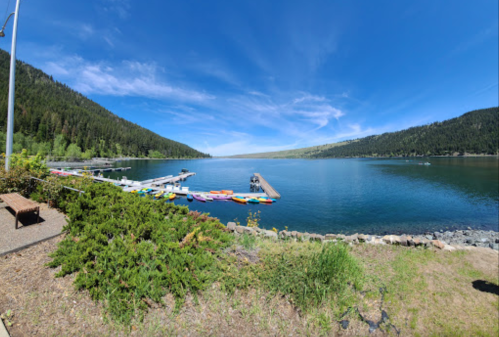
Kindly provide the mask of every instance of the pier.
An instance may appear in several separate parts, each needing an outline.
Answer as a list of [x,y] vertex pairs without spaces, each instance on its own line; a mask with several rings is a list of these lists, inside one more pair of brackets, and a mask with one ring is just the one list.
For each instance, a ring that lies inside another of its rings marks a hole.
[[[196,175],[196,172],[188,172],[175,176],[171,175],[142,181],[135,181],[124,178],[120,179],[113,179],[96,176],[90,176],[94,181],[111,183],[122,188],[126,192],[148,188],[152,190],[149,194],[155,194],[159,192],[172,192],[178,195],[185,196],[189,194],[204,194],[211,196],[211,192],[195,191],[189,191],[189,187],[182,187],[176,182],[185,180],[189,177]],[[260,185],[263,192],[242,193],[234,192],[234,195],[245,197],[257,198],[262,197],[269,197],[275,199],[281,199],[280,194],[258,173],[253,174],[259,179]],[[79,170],[63,171],[68,175],[72,175],[82,177],[84,177],[84,173],[105,172],[109,172],[101,169],[89,170]],[[121,171],[131,169],[127,167],[128,168],[106,168],[105,170]]]
[[255,176],[258,177],[260,184],[261,189],[268,195],[268,197],[275,199],[280,199],[281,197],[279,193],[258,173],[254,173]]

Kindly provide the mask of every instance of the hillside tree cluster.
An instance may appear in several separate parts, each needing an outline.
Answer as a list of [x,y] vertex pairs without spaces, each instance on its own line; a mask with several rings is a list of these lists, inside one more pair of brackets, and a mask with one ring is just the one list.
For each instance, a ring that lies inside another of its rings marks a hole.
[[[21,61],[16,62],[16,83],[14,117],[14,152],[20,152],[23,148],[27,149],[30,155],[38,154],[47,155],[57,158],[74,159],[79,158],[83,159],[95,157],[121,157],[184,158],[202,158],[210,156],[181,143],[160,136],[151,131],[117,116],[91,100],[62,83],[54,81],[53,77]],[[5,151],[5,136],[7,119],[10,54],[0,49],[0,153]]]

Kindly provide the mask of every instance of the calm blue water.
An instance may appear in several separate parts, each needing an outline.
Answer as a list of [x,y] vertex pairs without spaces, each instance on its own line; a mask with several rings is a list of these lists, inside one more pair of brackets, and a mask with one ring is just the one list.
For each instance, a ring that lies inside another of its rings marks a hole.
[[243,224],[249,212],[260,211],[262,227],[283,229],[287,226],[292,230],[320,233],[363,233],[367,234],[398,233],[418,233],[437,230],[475,228],[499,231],[499,193],[498,158],[431,158],[431,166],[418,165],[419,160],[407,162],[403,159],[335,159],[313,160],[221,159],[146,161],[122,161],[115,166],[132,166],[132,171],[104,174],[116,178],[126,175],[129,179],[142,180],[176,174],[184,167],[198,174],[182,183],[192,190],[203,191],[229,189],[239,192],[249,192],[249,177],[258,171],[283,197],[272,205],[243,205],[232,202],[189,202],[184,198],[175,200],[176,204],[189,205],[190,209],[209,213],[225,223],[236,219]]

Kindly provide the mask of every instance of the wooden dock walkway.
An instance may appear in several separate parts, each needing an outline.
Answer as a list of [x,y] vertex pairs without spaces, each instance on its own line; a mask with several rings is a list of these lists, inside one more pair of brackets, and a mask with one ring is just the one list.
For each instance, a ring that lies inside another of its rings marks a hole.
[[279,193],[258,173],[254,173],[255,176],[258,177],[260,184],[260,186],[264,192],[268,195],[268,197],[276,199],[280,199],[281,197]]

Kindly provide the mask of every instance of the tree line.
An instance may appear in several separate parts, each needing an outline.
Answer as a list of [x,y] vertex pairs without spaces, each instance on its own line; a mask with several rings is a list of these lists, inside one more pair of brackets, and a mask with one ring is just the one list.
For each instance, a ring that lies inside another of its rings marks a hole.
[[498,154],[499,132],[499,107],[471,111],[459,117],[418,127],[414,127],[401,131],[376,135],[350,141],[345,145],[331,148],[321,151],[310,156],[312,158],[359,157],[382,157],[401,156],[405,157],[418,156],[430,156],[476,154],[492,155]]
[[[25,147],[30,154],[42,153],[62,157],[77,156],[81,158],[121,156],[165,158],[201,158],[210,156],[181,143],[160,136],[148,130],[117,116],[106,109],[43,72],[21,61],[16,62],[16,79],[14,117],[14,148],[16,152]],[[8,91],[10,56],[6,51],[0,50],[0,133],[5,133],[7,121]],[[5,136],[0,134],[0,152],[5,152]]]

